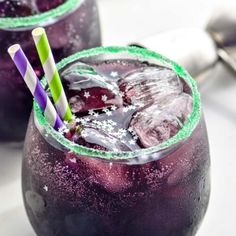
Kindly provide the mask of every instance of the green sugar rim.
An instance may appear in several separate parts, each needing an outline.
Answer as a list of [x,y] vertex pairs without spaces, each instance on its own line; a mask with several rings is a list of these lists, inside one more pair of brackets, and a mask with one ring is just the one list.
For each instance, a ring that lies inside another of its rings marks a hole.
[[44,25],[52,20],[61,16],[70,11],[71,11],[80,5],[82,1],[80,0],[65,0],[67,1],[55,8],[42,13],[24,17],[0,17],[0,28],[3,29],[10,29],[27,27],[31,27],[35,26]]
[[[143,155],[149,155],[155,152],[158,152],[182,141],[189,137],[199,122],[201,117],[201,102],[200,95],[198,91],[196,83],[188,73],[180,66],[174,62],[159,54],[155,52],[140,48],[134,47],[99,47],[91,49],[82,51],[72,55],[58,63],[57,66],[59,70],[66,66],[66,65],[79,59],[94,56],[101,54],[109,54],[126,53],[146,59],[155,59],[159,61],[162,65],[171,68],[178,76],[182,78],[187,82],[190,87],[192,91],[193,101],[193,110],[185,124],[179,131],[177,134],[166,141],[156,146],[144,149],[133,151],[111,152],[113,151],[101,151],[85,147],[74,143],[65,138],[64,136],[55,130],[53,128],[46,120],[38,104],[34,100],[34,108],[35,116],[39,123],[45,130],[47,134],[52,136],[59,143],[65,147],[69,150],[79,155],[83,155],[93,157],[98,157],[109,160],[126,160],[137,157]],[[46,81],[44,77],[42,82],[45,87]]]

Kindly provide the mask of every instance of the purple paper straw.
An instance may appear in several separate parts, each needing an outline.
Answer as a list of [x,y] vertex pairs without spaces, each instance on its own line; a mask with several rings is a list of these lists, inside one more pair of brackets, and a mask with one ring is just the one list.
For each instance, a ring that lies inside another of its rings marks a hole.
[[56,129],[62,128],[64,125],[61,119],[57,113],[53,105],[42,86],[33,69],[23,51],[19,44],[16,44],[11,46],[8,50],[8,52],[28,87],[35,99],[38,104],[42,110],[47,121]]

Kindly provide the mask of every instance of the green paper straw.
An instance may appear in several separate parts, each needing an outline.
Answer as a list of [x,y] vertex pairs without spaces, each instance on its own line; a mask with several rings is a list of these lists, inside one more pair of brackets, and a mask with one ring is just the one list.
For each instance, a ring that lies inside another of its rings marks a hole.
[[44,70],[45,76],[49,85],[50,90],[55,104],[55,106],[62,120],[71,121],[72,119],[72,114],[64,91],[58,71],[56,67],[55,61],[50,47],[46,33],[44,29],[40,27],[33,30],[32,33],[33,38],[40,58],[40,60]]

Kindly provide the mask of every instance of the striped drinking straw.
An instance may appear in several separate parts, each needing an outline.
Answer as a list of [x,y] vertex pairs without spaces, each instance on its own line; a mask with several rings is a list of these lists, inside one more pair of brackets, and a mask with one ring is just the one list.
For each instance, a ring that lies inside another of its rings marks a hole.
[[43,67],[44,71],[50,90],[57,110],[62,120],[71,121],[72,119],[72,114],[65,94],[56,65],[52,53],[48,40],[46,33],[44,29],[40,27],[33,30],[32,33],[33,38],[40,58],[41,63]]
[[63,127],[64,125],[61,119],[57,113],[54,107],[42,86],[33,69],[28,60],[19,44],[16,44],[9,47],[8,52],[20,73],[21,75],[38,104],[44,113],[44,115],[48,122],[57,130]]

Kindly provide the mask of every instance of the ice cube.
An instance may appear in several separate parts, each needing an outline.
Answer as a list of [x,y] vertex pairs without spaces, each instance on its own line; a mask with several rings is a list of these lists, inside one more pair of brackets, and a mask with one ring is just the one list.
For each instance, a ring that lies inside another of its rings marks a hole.
[[157,145],[175,135],[181,127],[181,125],[178,120],[176,116],[165,111],[161,111],[156,105],[148,107],[140,112],[138,112],[132,120],[130,125],[135,131],[142,145],[146,148],[151,147]]
[[153,104],[137,113],[132,120],[130,125],[134,129],[138,136],[141,143],[144,147],[150,147],[158,144],[162,142],[167,140],[175,135],[182,127],[184,123],[187,119],[192,109],[192,98],[190,95],[183,93],[183,94],[171,96],[166,97],[165,100],[158,100]]
[[105,120],[101,121],[97,120],[91,120],[87,116],[87,118],[78,119],[78,124],[66,133],[65,132],[65,137],[70,140],[80,145],[84,146],[98,150],[109,151],[129,151],[136,148],[137,144],[136,143],[132,144],[129,144],[130,136],[131,136],[125,129],[121,129],[113,126]]
[[119,89],[117,85],[103,76],[98,74],[95,68],[87,64],[81,63],[82,62],[77,62],[67,68],[63,71],[62,70],[61,75],[66,81],[70,82],[70,89],[73,90],[78,90],[94,87],[99,87],[107,89],[111,91],[115,94],[119,94]]
[[122,103],[122,98],[118,95],[119,91],[119,87],[110,81],[111,80],[107,81],[105,77],[98,74],[97,73],[95,68],[89,65],[79,62],[67,67],[67,68],[61,72],[61,76],[64,83],[68,89],[67,92],[67,97],[69,97],[69,101],[71,106],[74,113],[85,112],[91,109],[99,109],[113,105],[115,105],[119,107]]
[[119,85],[121,90],[123,91],[126,102],[141,106],[145,106],[150,104],[158,99],[163,98],[172,94],[176,95],[182,93],[183,89],[182,83],[177,75],[171,70],[167,68],[158,68],[151,67],[147,68],[144,68],[133,71],[127,75],[124,79],[120,81]]
[[125,142],[121,142],[123,141],[122,138],[117,137],[114,135],[112,135],[112,132],[106,132],[100,128],[101,129],[99,129],[95,127],[87,127],[82,131],[82,135],[84,139],[87,143],[94,144],[104,147],[105,147],[106,150],[115,151],[130,151],[130,149],[126,143]]
[[156,105],[157,104],[159,104],[160,109],[172,114],[173,114],[183,123],[186,121],[192,110],[193,103],[193,99],[192,98],[189,94],[183,93],[179,95],[169,96],[165,98],[167,99],[161,101],[157,101]]

